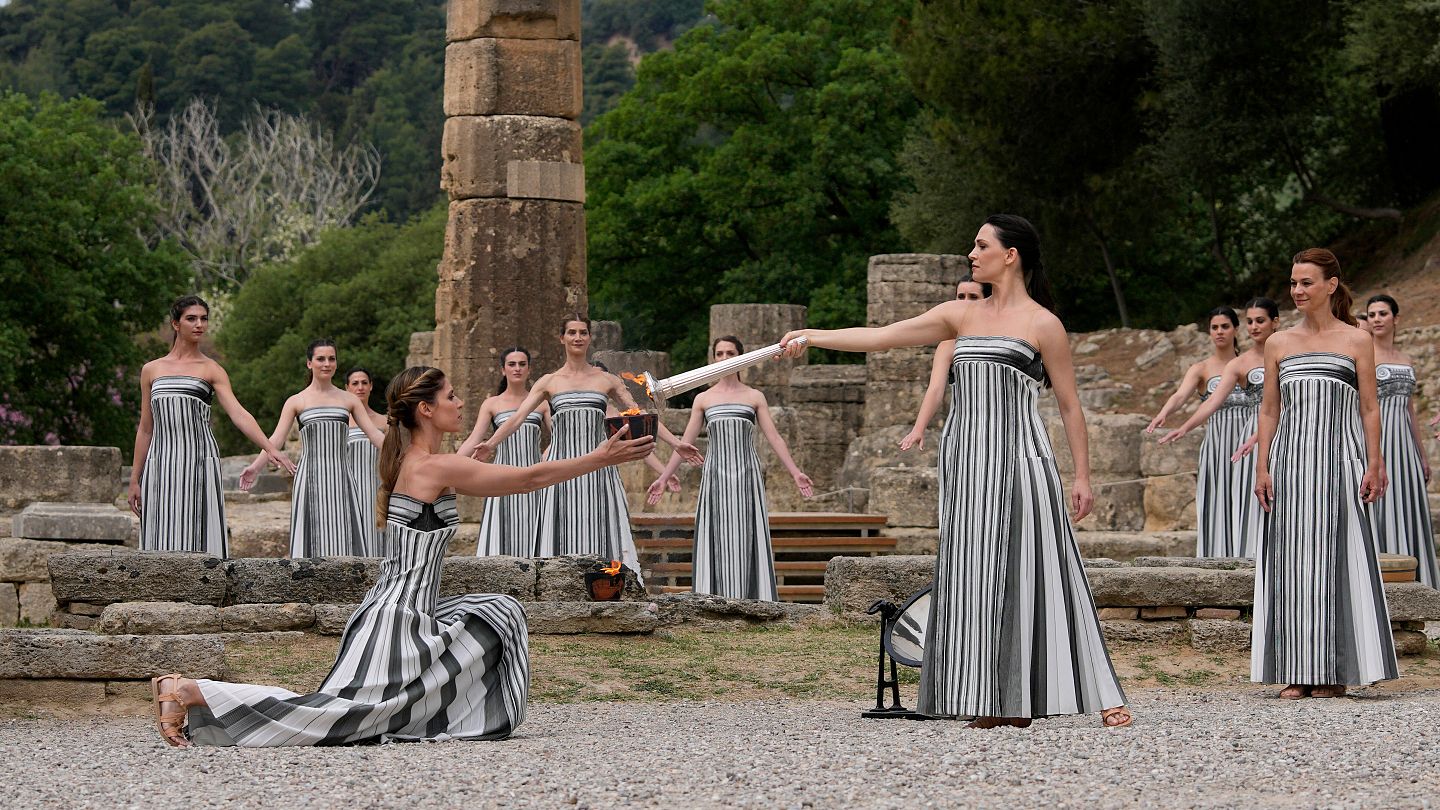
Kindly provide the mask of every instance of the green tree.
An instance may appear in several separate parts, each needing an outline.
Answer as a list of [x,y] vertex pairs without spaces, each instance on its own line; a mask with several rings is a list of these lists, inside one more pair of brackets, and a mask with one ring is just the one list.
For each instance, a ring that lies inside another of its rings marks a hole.
[[[406,224],[393,224],[373,215],[354,227],[332,231],[290,261],[259,268],[233,298],[224,329],[216,337],[237,395],[268,431],[278,417],[285,399],[308,383],[303,355],[310,340],[326,336],[337,342],[341,371],[360,364],[375,373],[377,408],[388,380],[402,369],[411,332],[433,329],[436,268],[442,249],[448,209],[442,203]],[[221,422],[217,436],[227,452],[250,452],[249,444],[228,422]]]
[[581,118],[582,124],[587,126],[599,116],[613,108],[619,100],[635,83],[634,69],[631,63],[629,49],[623,42],[609,45],[587,44],[582,51],[582,63],[584,78],[583,108]]
[[590,128],[588,234],[592,312],[623,321],[627,339],[643,345],[671,347],[681,365],[703,359],[708,305],[718,302],[769,301],[810,305],[810,323],[830,327],[863,321],[867,256],[899,249],[902,243],[886,217],[890,201],[902,181],[894,159],[916,105],[891,42],[891,28],[909,4],[898,0],[727,0],[710,6],[718,22],[690,30],[677,41],[674,52],[657,52],[641,61],[635,88]]
[[0,216],[0,360],[0,441],[15,443],[62,442],[131,446],[138,411],[136,377],[145,357],[134,336],[159,325],[189,276],[184,258],[170,244],[150,245],[144,240],[154,203],[138,138],[103,121],[101,104],[87,99],[64,101],[48,93],[35,100],[9,92],[0,94]]

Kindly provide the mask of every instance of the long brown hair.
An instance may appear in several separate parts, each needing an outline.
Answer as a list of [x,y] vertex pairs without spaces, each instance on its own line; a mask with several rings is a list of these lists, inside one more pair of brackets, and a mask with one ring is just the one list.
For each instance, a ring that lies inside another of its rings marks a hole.
[[1351,311],[1353,306],[1353,295],[1341,276],[1341,271],[1338,259],[1330,250],[1322,248],[1310,248],[1298,252],[1292,259],[1292,265],[1301,264],[1310,264],[1320,268],[1325,279],[1333,278],[1339,280],[1336,290],[1330,297],[1330,307],[1333,316],[1351,326],[1357,326],[1357,322]]
[[401,469],[401,460],[411,440],[411,432],[416,426],[416,412],[420,403],[435,403],[445,381],[445,374],[437,368],[426,366],[413,366],[407,368],[391,380],[386,390],[387,420],[389,426],[380,450],[377,464],[380,482],[376,500],[376,527],[384,528],[390,497]]

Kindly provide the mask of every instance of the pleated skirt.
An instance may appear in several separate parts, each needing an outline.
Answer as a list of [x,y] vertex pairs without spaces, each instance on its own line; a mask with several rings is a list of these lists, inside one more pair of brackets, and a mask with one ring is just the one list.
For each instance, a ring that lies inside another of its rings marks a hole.
[[1196,557],[1252,557],[1261,531],[1264,513],[1254,493],[1255,460],[1253,452],[1237,462],[1231,462],[1232,453],[1254,433],[1257,412],[1248,405],[1226,406],[1214,413],[1207,422],[1205,436],[1199,452],[1196,485],[1197,537]]
[[1440,587],[1440,573],[1437,568],[1434,534],[1421,458],[1411,430],[1408,396],[1385,396],[1380,399],[1382,423],[1382,451],[1390,485],[1383,497],[1370,507],[1373,514],[1377,544],[1382,553],[1412,556],[1418,560],[1418,580],[1431,588]]
[[[506,496],[490,497],[485,500],[476,552],[477,556],[506,555],[524,557],[535,557],[536,550],[538,519],[543,490]],[[497,448],[494,463],[518,467],[529,467],[539,462],[541,430],[538,415],[533,421],[528,419]],[[496,428],[508,419],[497,419],[494,423]]]
[[152,383],[151,406],[153,434],[141,480],[141,511],[139,547],[142,551],[197,552],[220,558],[228,557],[228,534],[222,485],[219,450],[210,427],[211,407],[197,392],[209,395],[209,384],[194,378],[159,378]]
[[763,476],[754,443],[755,410],[741,404],[710,407],[705,413],[709,442],[697,503],[693,560],[693,592],[733,598],[777,601],[777,593]]
[[355,508],[365,542],[365,556],[384,556],[382,546],[385,533],[383,528],[376,525],[375,508],[379,485],[378,462],[378,450],[360,428],[350,428],[347,436],[346,455],[351,481],[351,491],[356,501]]

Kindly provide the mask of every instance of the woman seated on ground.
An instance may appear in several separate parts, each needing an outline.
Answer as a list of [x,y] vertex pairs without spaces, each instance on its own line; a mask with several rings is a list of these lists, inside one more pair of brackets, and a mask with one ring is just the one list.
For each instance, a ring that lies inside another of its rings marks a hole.
[[392,740],[497,739],[509,736],[524,719],[529,679],[527,629],[523,607],[512,597],[487,593],[437,598],[444,551],[458,524],[455,493],[488,497],[535,490],[650,454],[653,438],[627,439],[624,430],[585,455],[518,468],[482,463],[461,455],[440,453],[442,436],[461,430],[461,401],[440,369],[413,366],[396,377],[387,389],[388,423],[380,460],[381,489],[376,512],[387,515],[385,553],[378,579],[344,629],[335,665],[315,694],[301,695],[276,687],[195,680],[172,674],[151,679],[158,729],[169,745],[209,744],[246,746],[323,745]]

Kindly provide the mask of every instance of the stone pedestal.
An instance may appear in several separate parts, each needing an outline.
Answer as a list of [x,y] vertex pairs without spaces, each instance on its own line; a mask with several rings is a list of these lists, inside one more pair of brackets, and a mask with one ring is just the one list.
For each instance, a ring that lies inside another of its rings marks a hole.
[[76,446],[0,446],[0,509],[18,509],[32,502],[107,503],[115,499],[121,490],[121,458],[119,448]]
[[[807,307],[799,305],[779,304],[723,304],[711,306],[709,326],[710,341],[707,345],[707,359],[709,350],[717,338],[729,335],[738,337],[747,352],[776,343],[787,332],[805,327]],[[742,381],[764,392],[771,405],[786,405],[790,399],[789,382],[792,369],[807,362],[805,358],[766,361],[742,372]]]
[[[887,254],[870,257],[867,275],[867,326],[881,326],[916,316],[954,297],[956,284],[969,266],[964,256],[950,254]],[[871,353],[867,358],[869,388],[865,399],[865,425],[867,430],[902,424],[912,425],[925,393],[934,354],[934,347],[916,347]],[[943,411],[937,411],[936,424],[943,420]]]
[[451,199],[444,254],[439,269],[432,361],[447,373],[465,405],[466,425],[499,382],[499,351],[514,345],[529,349],[537,376],[564,362],[558,335],[566,315],[587,312],[585,256],[584,189],[580,126],[579,0],[453,0],[448,7],[444,108],[446,113],[441,184]]

